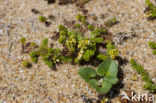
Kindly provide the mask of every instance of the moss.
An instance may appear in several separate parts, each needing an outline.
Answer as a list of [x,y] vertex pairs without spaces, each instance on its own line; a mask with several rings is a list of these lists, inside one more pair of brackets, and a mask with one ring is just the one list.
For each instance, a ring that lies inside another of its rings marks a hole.
[[23,67],[30,68],[32,66],[31,63],[30,63],[27,61],[23,61],[22,63]]
[[38,19],[40,22],[46,22],[46,17],[42,16],[39,16]]
[[145,89],[149,90],[154,93],[156,92],[156,84],[151,80],[147,71],[145,70],[144,69],[142,65],[138,64],[135,60],[131,59],[130,63],[131,63],[132,68],[138,72],[138,74],[140,74],[142,78],[146,83],[144,87]]

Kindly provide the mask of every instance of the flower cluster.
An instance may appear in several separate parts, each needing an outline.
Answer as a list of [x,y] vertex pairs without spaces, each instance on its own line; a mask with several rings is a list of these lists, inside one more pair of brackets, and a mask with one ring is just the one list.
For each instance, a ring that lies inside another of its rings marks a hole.
[[[68,30],[65,26],[61,25],[59,25],[59,32],[60,36],[58,40],[58,41],[66,46],[71,53],[72,54],[74,54],[74,61],[77,63],[83,61],[88,61],[94,56],[97,54],[98,50],[97,44],[102,43],[103,43],[103,39],[102,35],[105,35],[107,32],[108,31],[104,28],[96,28],[92,25],[87,23],[82,22],[87,20],[81,15],[78,15],[76,18],[86,26],[86,30],[87,28],[90,32],[89,36],[85,36],[83,33],[72,30],[73,31]],[[119,53],[117,49],[114,48],[116,47],[111,44],[109,43],[108,42],[107,47],[108,50],[107,57],[110,58],[114,59]],[[100,57],[101,59],[99,60],[103,60],[105,59],[101,58],[102,56]],[[81,27],[80,23],[78,26],[79,27]],[[99,56],[97,58],[99,59]],[[77,29],[79,29],[78,27]],[[100,55],[102,55],[101,53]]]

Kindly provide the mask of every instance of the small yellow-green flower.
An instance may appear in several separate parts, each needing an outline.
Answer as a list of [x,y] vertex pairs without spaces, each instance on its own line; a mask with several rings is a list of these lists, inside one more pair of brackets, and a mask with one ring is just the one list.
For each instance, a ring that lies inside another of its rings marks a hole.
[[119,51],[116,49],[111,49],[113,50],[109,50],[108,53],[113,60],[116,56],[120,55],[119,54]]

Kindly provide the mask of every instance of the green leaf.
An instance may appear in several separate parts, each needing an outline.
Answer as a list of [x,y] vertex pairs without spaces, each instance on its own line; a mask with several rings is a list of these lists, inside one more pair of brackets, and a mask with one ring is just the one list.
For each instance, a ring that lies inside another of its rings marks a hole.
[[101,93],[105,94],[111,89],[112,85],[111,83],[104,80],[102,82],[102,87],[100,87],[98,88],[98,92]]
[[107,55],[100,54],[96,56],[98,57],[97,58],[103,61],[109,58],[108,57]]
[[102,76],[117,76],[118,70],[117,65],[114,60],[104,60],[100,65],[98,68],[97,73],[97,75]]
[[154,6],[150,0],[146,0],[146,4],[150,7],[153,7]]
[[79,68],[78,73],[82,79],[83,79],[87,82],[89,82],[89,81],[91,77],[95,77],[96,75],[96,71],[93,69],[89,67],[85,67],[80,69]]
[[94,56],[95,52],[92,50],[86,50],[84,53],[83,58],[85,61],[89,61],[92,56]]
[[98,86],[98,81],[95,79],[91,79],[88,83],[89,85],[97,90]]
[[119,81],[117,77],[113,77],[107,76],[109,77],[104,77],[103,80],[111,83],[111,84],[115,84]]
[[101,37],[96,38],[94,39],[95,43],[99,43],[103,42],[103,38]]

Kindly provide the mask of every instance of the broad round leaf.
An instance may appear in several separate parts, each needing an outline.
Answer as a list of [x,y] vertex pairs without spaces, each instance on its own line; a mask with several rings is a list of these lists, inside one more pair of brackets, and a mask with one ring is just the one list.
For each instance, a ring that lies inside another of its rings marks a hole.
[[109,77],[105,77],[104,76],[103,81],[111,82],[110,83],[114,85],[115,84],[119,81],[117,77],[113,77],[107,76]]
[[90,86],[97,90],[98,86],[98,81],[95,79],[91,79],[88,83]]
[[118,70],[118,68],[116,62],[113,60],[104,60],[99,66],[97,71],[97,75],[102,76],[117,76]]
[[79,68],[78,73],[82,79],[83,79],[87,82],[89,82],[89,81],[91,77],[95,77],[96,75],[96,71],[93,69],[89,67],[85,67],[80,69]]
[[112,85],[111,83],[103,80],[102,83],[102,87],[100,87],[98,88],[98,92],[101,93],[105,94],[111,89]]

